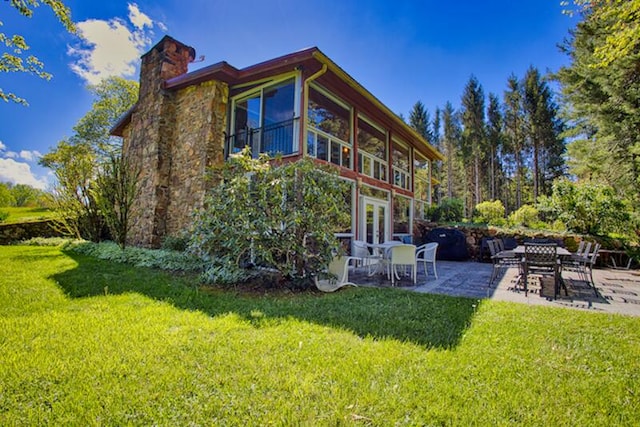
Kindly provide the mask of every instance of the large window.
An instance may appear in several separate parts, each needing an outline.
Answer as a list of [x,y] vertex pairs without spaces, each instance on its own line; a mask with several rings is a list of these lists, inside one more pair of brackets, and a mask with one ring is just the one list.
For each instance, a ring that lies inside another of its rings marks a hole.
[[401,239],[412,235],[412,216],[411,218],[412,204],[411,199],[396,194],[393,199],[393,237]]
[[393,139],[392,159],[393,179],[393,184],[398,187],[408,190],[411,190],[411,155],[409,147],[405,144]]
[[349,108],[317,88],[310,87],[309,92],[307,122],[307,152],[310,156],[352,169],[352,151],[350,131],[351,113]]
[[418,218],[423,218],[431,202],[431,178],[430,161],[425,157],[417,152],[415,152],[414,169],[414,185],[415,211],[414,215]]
[[387,180],[387,170],[388,166],[387,157],[387,145],[385,132],[378,127],[359,116],[358,125],[358,134],[357,138],[358,144],[358,168],[361,173],[374,178],[385,181]]
[[252,151],[256,157],[259,153],[278,154],[292,154],[297,148],[294,143],[295,99],[295,79],[291,78],[272,85],[266,85],[235,100],[233,106],[233,117],[232,134],[228,141],[227,152],[232,153],[237,152],[246,146],[251,147]]

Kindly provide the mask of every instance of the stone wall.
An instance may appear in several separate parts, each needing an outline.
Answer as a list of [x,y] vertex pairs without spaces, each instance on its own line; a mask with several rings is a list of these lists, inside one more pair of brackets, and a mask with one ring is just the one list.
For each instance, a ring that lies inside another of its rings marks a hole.
[[[528,239],[541,238],[553,239],[559,242],[568,249],[574,251],[577,247],[581,239],[581,236],[566,234],[551,234],[547,233],[521,234],[516,232],[499,230],[495,228],[486,226],[474,227],[461,226],[454,228],[465,234],[470,259],[475,260],[481,260],[481,247],[483,238],[491,238],[496,237],[500,238],[511,237],[515,238],[519,245]],[[435,228],[453,228],[439,224],[416,220],[414,223],[414,240],[417,245],[426,243],[426,236],[428,232]]]
[[50,220],[43,220],[41,221],[35,221],[20,223],[0,224],[0,244],[4,245],[37,237],[61,237],[64,235],[54,227],[54,221]]
[[193,210],[202,206],[206,190],[211,183],[206,178],[208,168],[223,161],[223,152],[226,125],[228,92],[228,86],[222,82],[210,81],[183,89],[176,94],[174,132],[174,138],[170,153],[170,163],[169,202],[167,216],[166,235],[176,235],[190,225]]

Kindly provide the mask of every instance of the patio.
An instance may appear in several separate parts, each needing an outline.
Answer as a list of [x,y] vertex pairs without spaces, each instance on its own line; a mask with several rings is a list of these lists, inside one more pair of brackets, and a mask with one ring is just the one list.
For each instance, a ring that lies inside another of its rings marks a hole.
[[[517,268],[510,268],[495,280],[491,287],[488,286],[492,271],[492,264],[469,261],[465,262],[446,261],[438,260],[437,264],[438,278],[436,280],[431,272],[426,279],[422,265],[418,266],[417,287],[409,278],[403,277],[396,283],[396,287],[417,292],[440,294],[482,299],[486,298],[527,304],[574,308],[607,313],[615,313],[640,316],[640,270],[595,269],[593,275],[598,295],[596,296],[589,284],[579,280],[577,273],[562,272],[568,291],[568,297],[562,290],[560,298],[552,299],[553,291],[545,286],[540,286],[539,282],[530,285],[529,293],[526,297],[523,291],[516,289]],[[350,273],[349,280],[362,286],[392,287],[386,275],[375,275],[370,278],[362,268]]]

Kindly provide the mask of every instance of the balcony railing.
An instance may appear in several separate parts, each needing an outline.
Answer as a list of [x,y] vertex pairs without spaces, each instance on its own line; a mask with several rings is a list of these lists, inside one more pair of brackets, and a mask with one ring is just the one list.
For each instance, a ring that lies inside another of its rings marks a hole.
[[262,153],[266,153],[271,156],[280,155],[288,155],[297,151],[297,144],[294,144],[294,136],[296,132],[298,118],[294,118],[286,121],[272,124],[259,128],[246,128],[233,135],[228,136],[225,143],[225,158],[232,154],[237,153],[247,146],[249,146],[254,157]]

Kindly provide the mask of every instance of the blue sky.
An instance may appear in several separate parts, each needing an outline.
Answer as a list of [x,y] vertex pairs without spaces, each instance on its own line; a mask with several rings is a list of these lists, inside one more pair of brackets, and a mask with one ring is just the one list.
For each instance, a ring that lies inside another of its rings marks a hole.
[[39,156],[49,151],[61,140],[71,135],[73,126],[91,108],[91,97],[85,86],[111,74],[137,80],[139,57],[166,34],[195,48],[198,56],[204,55],[204,62],[192,64],[192,70],[223,60],[240,68],[315,45],[396,113],[407,115],[416,101],[421,100],[431,113],[449,100],[457,109],[464,86],[472,74],[478,78],[486,94],[492,91],[501,97],[510,73],[522,77],[531,64],[543,71],[555,71],[569,60],[557,48],[578,19],[563,15],[560,0],[473,0],[449,1],[283,0],[262,1],[172,0],[105,1],[65,0],[80,31],[79,36],[68,34],[46,6],[38,7],[31,19],[22,17],[4,1],[0,7],[1,30],[6,34],[22,34],[31,47],[30,52],[40,58],[53,77],[49,82],[27,75],[1,73],[0,87],[27,99],[29,106],[0,102],[0,181],[24,183],[43,188],[51,184],[52,178],[48,170],[37,166]]

